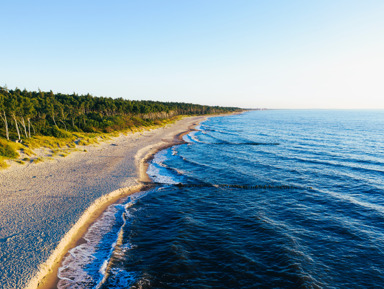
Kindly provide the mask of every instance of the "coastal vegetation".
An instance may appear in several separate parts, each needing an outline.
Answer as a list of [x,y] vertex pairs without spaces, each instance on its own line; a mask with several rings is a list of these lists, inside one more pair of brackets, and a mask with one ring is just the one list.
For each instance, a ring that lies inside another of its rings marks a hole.
[[24,158],[34,156],[32,149],[41,147],[50,148],[55,154],[54,150],[71,148],[81,145],[91,144],[118,134],[125,131],[136,131],[165,125],[185,115],[199,115],[225,113],[239,111],[239,108],[200,105],[187,103],[127,100],[122,98],[96,97],[89,94],[79,95],[75,93],[67,94],[39,91],[30,91],[0,87],[0,168],[6,167],[5,159],[16,159],[21,153]]

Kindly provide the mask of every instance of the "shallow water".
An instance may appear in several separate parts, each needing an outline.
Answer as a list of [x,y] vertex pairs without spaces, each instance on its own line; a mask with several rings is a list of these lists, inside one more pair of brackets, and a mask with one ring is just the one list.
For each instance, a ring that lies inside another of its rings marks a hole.
[[381,288],[384,281],[384,111],[276,111],[250,111],[241,115],[211,118],[200,125],[198,131],[185,136],[186,144],[173,147],[158,153],[149,168],[148,173],[159,186],[152,190],[135,194],[120,204],[111,206],[86,235],[88,242],[73,250],[60,270],[60,288]]

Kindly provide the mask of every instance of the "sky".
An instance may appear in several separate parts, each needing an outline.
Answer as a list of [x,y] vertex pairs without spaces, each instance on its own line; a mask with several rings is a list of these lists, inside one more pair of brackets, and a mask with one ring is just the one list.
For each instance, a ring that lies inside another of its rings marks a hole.
[[187,102],[200,104],[254,108],[384,109],[384,0],[155,0],[128,0],[120,1],[82,0],[52,1],[0,0],[1,5],[0,30],[0,86],[24,89],[84,94],[89,93],[95,96],[122,97],[127,99]]

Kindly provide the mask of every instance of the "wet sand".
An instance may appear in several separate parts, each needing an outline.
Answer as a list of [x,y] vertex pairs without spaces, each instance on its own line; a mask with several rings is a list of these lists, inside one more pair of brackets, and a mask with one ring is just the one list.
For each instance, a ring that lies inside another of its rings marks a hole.
[[146,174],[147,162],[157,151],[181,142],[181,137],[206,118],[206,116],[185,118],[169,126],[150,131],[120,136],[97,146],[87,146],[87,152],[74,152],[67,157],[41,163],[21,166],[13,166],[9,169],[0,172],[0,283],[3,288],[54,288],[57,281],[57,270],[64,255],[79,242],[89,227],[109,205],[130,194],[144,189],[149,179]]

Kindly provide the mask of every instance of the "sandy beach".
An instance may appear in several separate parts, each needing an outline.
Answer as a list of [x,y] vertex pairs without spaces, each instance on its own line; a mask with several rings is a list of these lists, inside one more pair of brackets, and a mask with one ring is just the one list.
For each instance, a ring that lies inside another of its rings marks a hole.
[[149,180],[146,174],[146,161],[158,151],[166,147],[179,143],[181,136],[206,118],[206,116],[184,118],[169,126],[139,133],[120,136],[96,146],[87,146],[87,152],[75,152],[64,158],[57,158],[39,164],[17,165],[0,172],[0,283],[3,288],[54,288],[57,280],[56,273],[61,260],[68,250],[76,245],[88,228],[108,206],[125,196],[145,188],[145,183]]

